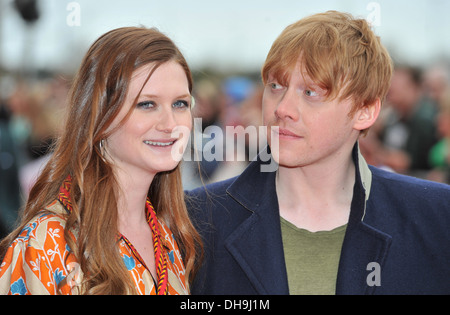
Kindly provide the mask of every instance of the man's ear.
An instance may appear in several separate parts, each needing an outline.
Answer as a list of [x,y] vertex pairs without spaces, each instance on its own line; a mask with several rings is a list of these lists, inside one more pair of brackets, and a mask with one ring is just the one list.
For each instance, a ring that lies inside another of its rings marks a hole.
[[378,97],[373,103],[367,104],[357,111],[355,116],[354,125],[354,129],[361,131],[370,128],[374,124],[378,117],[381,109],[381,101]]

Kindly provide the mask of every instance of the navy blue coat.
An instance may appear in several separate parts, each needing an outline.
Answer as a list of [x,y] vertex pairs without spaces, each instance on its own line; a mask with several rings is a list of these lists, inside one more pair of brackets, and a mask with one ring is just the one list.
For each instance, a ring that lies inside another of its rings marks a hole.
[[[450,294],[450,186],[417,179],[388,172],[367,165],[355,146],[353,153],[356,169],[356,179],[350,215],[339,264],[335,294]],[[187,202],[192,220],[204,239],[205,255],[202,267],[191,289],[193,294],[289,294],[281,233],[279,208],[275,187],[275,172],[268,173],[260,172],[260,160],[251,163],[245,171],[238,177],[203,187],[187,193]]]

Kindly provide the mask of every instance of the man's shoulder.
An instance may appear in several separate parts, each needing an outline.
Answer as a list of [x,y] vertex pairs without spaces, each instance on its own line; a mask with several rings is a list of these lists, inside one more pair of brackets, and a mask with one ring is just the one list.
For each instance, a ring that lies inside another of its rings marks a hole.
[[227,192],[228,187],[235,181],[237,177],[233,177],[228,179],[204,185],[188,191],[185,191],[186,196],[190,199],[201,200],[206,200],[212,196],[217,197],[225,196]]
[[446,216],[450,217],[450,186],[446,184],[431,181],[395,173],[371,167],[372,175],[372,182],[370,194],[372,201],[380,204],[394,206],[398,209],[404,209],[409,211],[414,209],[426,213],[434,210],[441,216]]
[[235,200],[228,192],[228,188],[235,182],[236,178],[231,178],[226,180],[213,183],[185,192],[185,200],[187,208],[191,218],[198,224],[201,222],[206,222],[208,226],[213,222],[220,225],[226,221],[233,221],[243,213],[247,214],[247,211],[242,211],[243,209],[240,203]]
[[422,191],[430,190],[435,192],[439,194],[443,194],[448,197],[450,193],[450,185],[445,184],[423,179],[405,175],[400,174],[393,172],[387,171],[376,167],[370,166],[371,171],[373,176],[373,181],[376,183],[381,183],[385,185],[390,185],[391,188],[395,190],[396,189],[404,191],[406,193],[410,192],[415,193],[418,191]]

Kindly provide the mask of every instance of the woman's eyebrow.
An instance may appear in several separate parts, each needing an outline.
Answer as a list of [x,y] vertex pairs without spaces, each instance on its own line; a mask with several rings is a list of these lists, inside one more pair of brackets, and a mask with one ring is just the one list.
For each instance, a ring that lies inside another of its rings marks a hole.
[[[138,97],[140,98],[144,97],[147,98],[151,98],[156,99],[160,98],[160,96],[153,94],[142,94]],[[191,96],[191,94],[184,94],[180,95],[174,98],[175,99],[186,98],[190,98]]]

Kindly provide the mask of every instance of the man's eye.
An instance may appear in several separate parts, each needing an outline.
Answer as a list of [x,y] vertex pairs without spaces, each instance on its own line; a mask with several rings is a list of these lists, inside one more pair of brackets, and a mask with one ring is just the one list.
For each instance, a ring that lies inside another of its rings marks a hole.
[[318,96],[318,93],[313,90],[309,89],[308,89],[304,91],[305,95],[312,97],[317,96]]
[[280,84],[276,83],[270,83],[270,87],[274,90],[278,90],[282,88],[282,86]]

